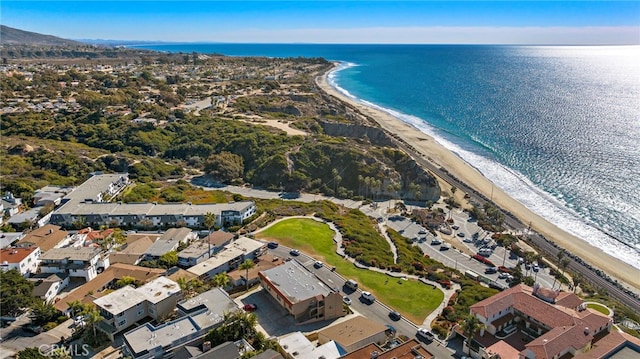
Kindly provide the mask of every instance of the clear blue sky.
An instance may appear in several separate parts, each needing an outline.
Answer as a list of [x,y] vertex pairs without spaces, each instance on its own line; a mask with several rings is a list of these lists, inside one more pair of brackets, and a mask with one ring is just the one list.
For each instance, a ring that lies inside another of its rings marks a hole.
[[85,38],[193,42],[266,42],[349,43],[512,43],[537,44],[640,44],[640,1],[525,1],[521,2],[505,1],[486,2],[482,1],[414,1],[400,2],[370,1],[197,1],[189,2],[167,1],[43,1],[39,2],[0,0],[0,22],[7,26],[74,39]]

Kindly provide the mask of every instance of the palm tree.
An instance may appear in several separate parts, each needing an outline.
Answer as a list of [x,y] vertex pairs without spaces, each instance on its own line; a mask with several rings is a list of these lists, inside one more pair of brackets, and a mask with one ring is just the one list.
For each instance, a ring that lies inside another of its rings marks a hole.
[[85,311],[85,306],[80,300],[76,300],[71,302],[67,302],[67,306],[68,304],[70,311],[71,309],[71,316],[74,317],[80,314]]
[[246,272],[245,278],[246,284],[246,291],[248,291],[249,285],[249,279],[248,275],[249,270],[255,267],[255,263],[251,259],[247,259],[240,265],[239,269],[247,271]]
[[86,313],[86,317],[88,321],[88,323],[92,325],[93,333],[95,339],[96,336],[96,324],[102,320],[104,319],[100,313],[100,311],[94,307],[89,309],[88,309]]
[[578,273],[573,273],[572,277],[573,287],[573,293],[575,293],[577,288],[583,281],[583,280],[582,276]]
[[215,219],[215,214],[211,213],[212,212],[208,212],[204,214],[204,223],[207,228],[208,228],[208,232],[209,232],[207,237],[208,247],[208,258],[212,257],[211,256],[211,243],[210,239],[211,231],[215,223],[216,217]]
[[469,349],[467,354],[471,355],[470,354],[471,348],[471,342],[473,338],[477,332],[484,328],[484,326],[476,316],[471,314],[465,318],[461,324],[461,326],[463,333],[467,339],[468,349]]
[[214,286],[219,287],[223,289],[227,288],[230,282],[230,280],[229,276],[225,273],[220,273],[216,275],[215,275],[212,280]]
[[510,236],[506,236],[503,238],[502,245],[503,246],[505,251],[503,257],[503,261],[502,266],[504,266],[505,265],[506,257],[507,252],[510,246],[515,242],[515,238],[514,238]]

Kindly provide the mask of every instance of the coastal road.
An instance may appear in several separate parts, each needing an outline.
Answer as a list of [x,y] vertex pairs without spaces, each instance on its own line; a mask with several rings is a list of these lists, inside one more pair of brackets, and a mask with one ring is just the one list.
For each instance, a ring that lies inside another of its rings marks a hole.
[[394,321],[389,318],[389,311],[394,310],[378,300],[371,304],[361,301],[362,290],[352,291],[344,286],[346,279],[337,273],[333,271],[326,264],[319,268],[314,267],[315,259],[301,252],[300,256],[291,256],[289,253],[291,249],[280,244],[276,249],[268,249],[270,253],[281,258],[292,258],[300,263],[330,288],[343,294],[352,300],[350,307],[353,311],[367,318],[383,324],[392,326],[396,331],[396,335],[405,335],[410,338],[414,338],[420,342],[437,358],[453,358],[454,351],[447,349],[438,339],[431,342],[426,342],[416,337],[418,326],[404,318]]
[[[578,258],[573,256],[569,258],[570,262],[567,268],[580,274],[584,280],[592,284],[605,290],[608,295],[636,312],[640,312],[640,299],[637,294],[623,287],[614,280],[608,277],[604,272],[592,267]],[[392,135],[397,145],[403,150],[412,156],[417,163],[435,174],[451,185],[468,194],[472,203],[480,203],[489,202],[489,199],[452,175],[447,171],[441,169],[405,143],[400,139]],[[561,248],[556,246],[541,235],[529,230],[528,240],[531,245],[539,249],[547,259],[557,258],[557,254]],[[525,231],[529,229],[518,219],[512,214],[501,209],[505,215],[505,225],[510,228],[516,231]]]

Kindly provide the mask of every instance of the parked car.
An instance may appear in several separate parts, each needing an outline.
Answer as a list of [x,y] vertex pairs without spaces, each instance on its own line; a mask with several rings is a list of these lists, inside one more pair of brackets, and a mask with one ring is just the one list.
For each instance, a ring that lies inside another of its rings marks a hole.
[[485,273],[487,274],[491,274],[496,273],[498,272],[498,268],[494,267],[489,267],[485,269]]
[[269,242],[267,246],[268,248],[273,249],[277,248],[279,244],[276,242]]
[[452,225],[451,228],[454,230],[458,230],[459,228],[460,227],[456,225]]
[[416,334],[417,337],[430,341],[434,340],[435,337],[433,333],[432,334],[429,330],[422,328],[418,328],[418,330]]
[[465,233],[461,232],[459,232],[458,231],[457,236],[463,238],[465,237]]
[[433,240],[432,238],[431,245],[439,245],[443,243],[439,240],[440,239],[435,238]]
[[426,230],[422,229],[421,228],[418,232],[418,234],[423,235],[427,234]]
[[363,291],[361,295],[362,298],[370,303],[372,303],[375,301],[375,297],[369,292],[367,291]]
[[316,268],[320,268],[323,267],[323,262],[319,261],[315,261],[314,263],[314,267]]
[[300,255],[300,251],[296,249],[294,249],[290,251],[289,254],[293,256],[298,256]]
[[538,272],[539,270],[539,265],[536,263],[534,263],[533,266],[533,270],[534,272]]
[[392,320],[397,321],[401,319],[401,314],[396,311],[391,311],[390,313],[389,311],[389,316]]
[[501,272],[498,277],[500,279],[504,279],[508,277],[508,273],[502,272]]
[[440,248],[440,251],[445,251],[450,249],[451,247],[452,246],[448,243],[443,243]]
[[350,305],[352,304],[352,300],[349,297],[345,296],[343,297],[343,301],[346,305]]
[[257,305],[253,303],[248,303],[243,306],[244,311],[249,312],[253,312],[257,310]]

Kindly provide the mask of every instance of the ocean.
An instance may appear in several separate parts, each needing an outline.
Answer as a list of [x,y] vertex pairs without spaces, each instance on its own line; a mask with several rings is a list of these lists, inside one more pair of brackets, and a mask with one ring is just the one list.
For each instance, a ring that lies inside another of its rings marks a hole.
[[167,44],[140,47],[159,51],[213,53],[237,56],[298,57],[320,57],[341,62],[340,68],[329,75],[331,85],[356,100],[387,112],[427,133],[481,172],[500,188],[532,210],[559,227],[610,254],[640,269],[640,64],[640,46],[477,46],[455,45],[317,45],[295,44]]

